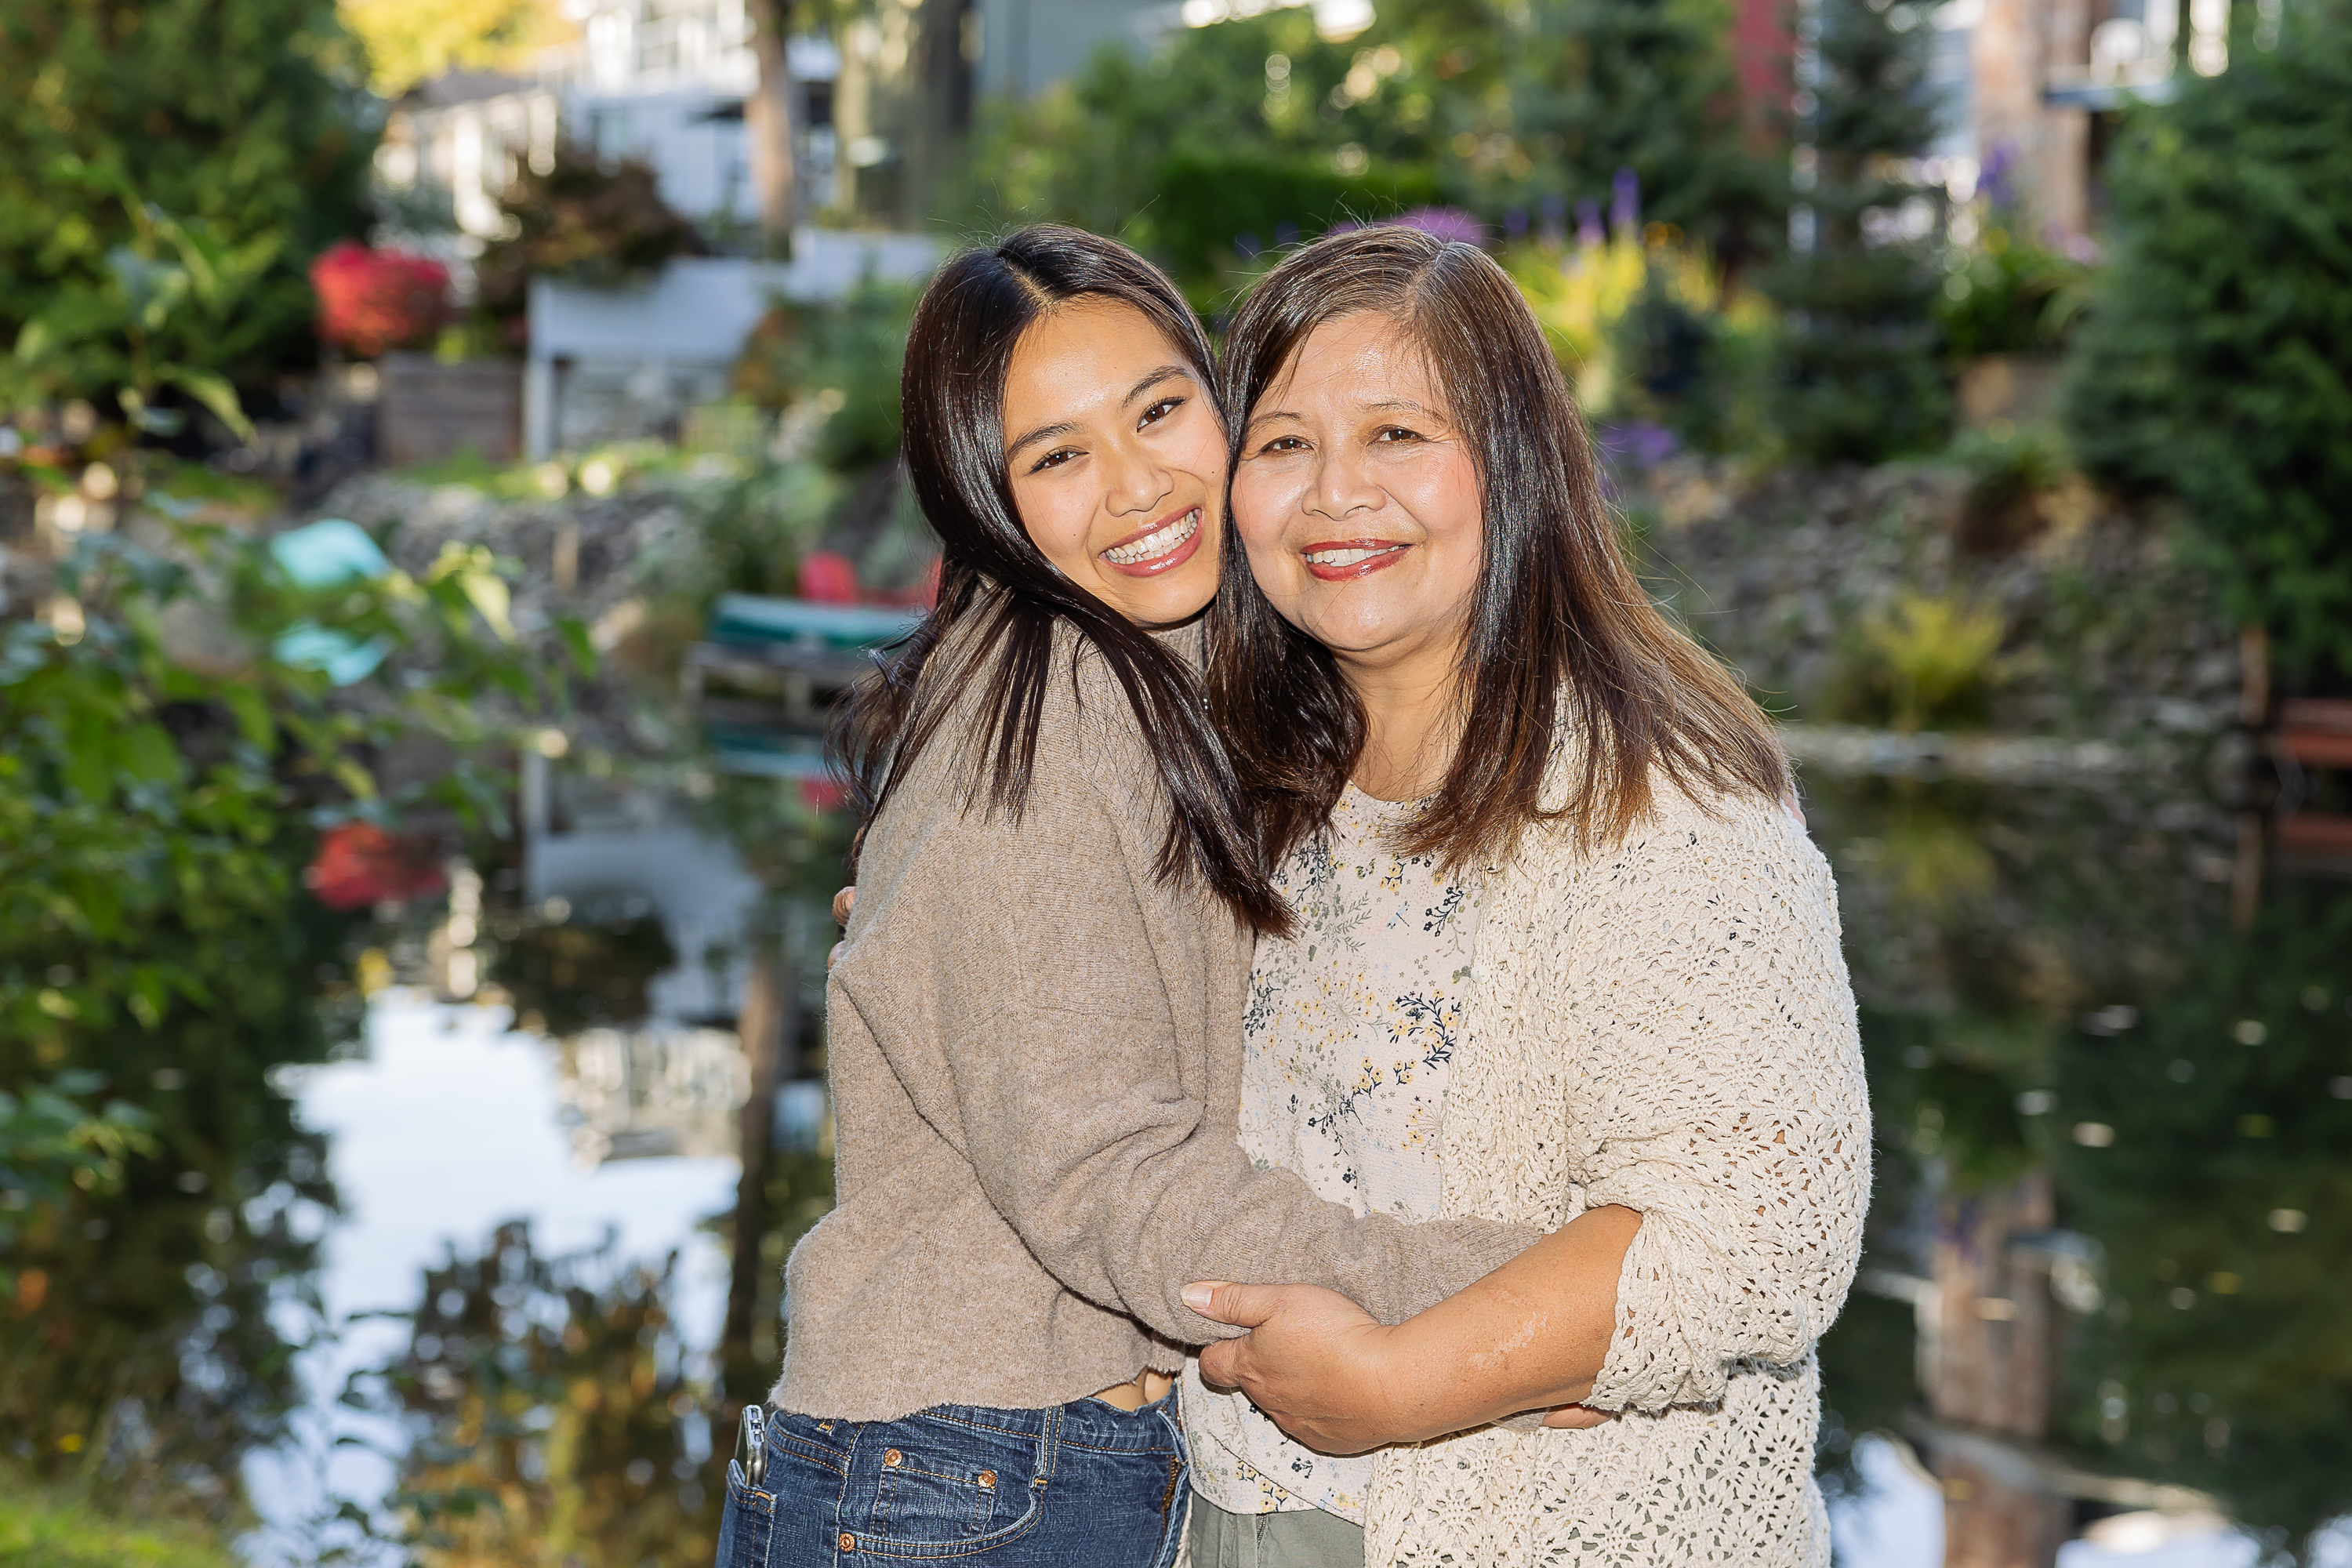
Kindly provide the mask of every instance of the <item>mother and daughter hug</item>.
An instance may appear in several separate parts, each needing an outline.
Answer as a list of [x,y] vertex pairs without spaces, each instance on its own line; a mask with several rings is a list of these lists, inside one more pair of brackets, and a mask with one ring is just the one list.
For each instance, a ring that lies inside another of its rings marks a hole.
[[730,1469],[719,1568],[952,1560],[993,1568],[1390,1568],[1390,1564],[1827,1564],[1828,1523],[1811,1474],[1819,1407],[1815,1348],[1854,1275],[1869,1181],[1866,1097],[1830,871],[1803,832],[1782,751],[1741,685],[1654,610],[1626,563],[1565,380],[1513,284],[1482,251],[1405,227],[1368,226],[1307,245],[1263,277],[1234,319],[1221,365],[1178,290],[1127,247],[1071,228],[1034,227],[947,263],[914,317],[903,381],[906,464],[943,551],[939,606],[846,708],[838,738],[866,812],[856,900],[827,993],[839,1202],[790,1258],[784,1368]]

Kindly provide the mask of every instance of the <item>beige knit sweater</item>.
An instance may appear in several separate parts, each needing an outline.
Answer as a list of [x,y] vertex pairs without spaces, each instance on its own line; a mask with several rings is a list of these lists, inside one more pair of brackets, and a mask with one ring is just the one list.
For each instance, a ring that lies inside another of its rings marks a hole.
[[[786,1271],[787,1352],[772,1402],[799,1414],[889,1420],[942,1402],[1027,1409],[1079,1399],[1152,1368],[1180,1370],[1181,1345],[1239,1333],[1185,1309],[1179,1292],[1192,1280],[1311,1281],[1345,1292],[1390,1322],[1433,1304],[1520,1252],[1538,1232],[1471,1218],[1412,1225],[1322,1201],[1292,1172],[1254,1169],[1235,1141],[1249,936],[1218,902],[1152,874],[1166,820],[1156,773],[1128,700],[1104,664],[1062,628],[1026,806],[1018,821],[966,805],[960,736],[978,710],[982,679],[871,826],[860,858],[858,903],[828,985],[828,1066],[835,1115],[837,1206],[794,1248]],[[924,679],[937,679],[970,643],[942,647]],[[1197,635],[1172,634],[1171,645],[1196,658]]]
[[1620,845],[1588,856],[1558,832],[1531,833],[1507,866],[1488,868],[1466,1034],[1451,1066],[1440,1155],[1443,1210],[1555,1228],[1590,1207],[1623,1204],[1643,1216],[1620,1276],[1616,1329],[1589,1404],[1625,1414],[1592,1430],[1482,1431],[1381,1453],[1367,1512],[1370,1565],[1644,1564],[1827,1565],[1827,1518],[1811,1474],[1819,1415],[1815,1342],[1838,1313],[1856,1268],[1869,1183],[1866,1091],[1830,870],[1790,811],[1764,800],[1723,799],[1702,810],[1661,779],[1656,813]]

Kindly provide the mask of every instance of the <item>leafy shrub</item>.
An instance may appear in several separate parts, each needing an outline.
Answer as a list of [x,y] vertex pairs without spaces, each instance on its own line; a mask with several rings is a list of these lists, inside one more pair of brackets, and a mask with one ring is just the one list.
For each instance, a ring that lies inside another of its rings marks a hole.
[[212,226],[198,220],[180,221],[132,190],[119,169],[91,165],[76,175],[101,216],[118,207],[129,224],[130,239],[110,248],[97,278],[64,277],[39,300],[16,334],[14,353],[0,361],[0,412],[31,413],[45,420],[47,405],[79,398],[118,408],[133,429],[164,437],[179,434],[188,405],[201,406],[239,435],[249,429],[225,367],[248,369],[268,327],[261,294],[279,255],[279,239],[267,234],[238,248],[225,244]]
[[1996,550],[2013,544],[2032,530],[2033,520],[2028,515],[2037,497],[2059,483],[2067,471],[2063,457],[2049,435],[2038,429],[1964,432],[1953,444],[1950,453],[1969,475],[1969,488],[1963,505],[1962,544],[1974,549]]
[[[152,207],[242,272],[234,315],[204,319],[173,313],[174,354],[193,369],[232,380],[260,379],[309,355],[313,310],[304,266],[333,239],[364,231],[373,110],[360,91],[358,54],[328,0],[0,0],[0,351],[39,317],[55,321],[64,300],[102,298],[142,267],[184,259],[142,229],[141,215]],[[106,354],[54,361],[48,395],[105,398],[122,383],[106,360],[162,351],[141,307],[76,334],[104,342]],[[130,344],[139,331],[151,334],[142,351]]]
[[2080,313],[2093,269],[2084,262],[2012,234],[2005,226],[1985,226],[1976,245],[1964,253],[1964,266],[1947,279],[1937,310],[1950,353],[1960,360],[1983,354],[2053,353],[2063,347]]
[[2115,257],[2099,286],[2071,367],[2064,410],[2079,458],[2090,473],[2126,491],[2168,491],[2182,501],[2198,554],[2220,574],[2231,612],[2271,626],[2274,647],[2290,666],[2352,668],[2352,195],[2344,150],[2352,144],[2352,5],[2344,0],[2287,0],[2268,48],[2250,24],[2233,37],[2226,73],[2188,78],[2173,103],[2134,110],[2109,173]]
[[811,456],[838,470],[856,470],[895,456],[900,442],[900,369],[917,291],[868,277],[839,302],[804,303],[778,300],[749,340],[735,372],[735,391],[799,421]]
[[373,357],[389,349],[416,346],[438,329],[448,310],[449,275],[446,268],[430,258],[371,248],[346,240],[330,248],[311,264],[310,278],[320,303],[319,332],[323,341],[363,357]]
[[1353,175],[1340,174],[1328,156],[1273,156],[1247,151],[1217,151],[1187,147],[1171,155],[1162,164],[1152,212],[1156,252],[1179,277],[1198,278],[1286,241],[1314,237],[1338,224],[1385,217],[1435,201],[1439,189],[1432,171],[1409,165],[1384,165]]
[[1934,721],[1966,717],[1970,707],[1982,697],[2006,630],[1998,610],[1970,605],[1957,596],[1905,592],[1889,610],[1864,622],[1860,635],[1867,657],[1866,679],[1873,689],[1885,700],[1887,719],[1897,731],[1915,731]]
[[1721,257],[1751,259],[1783,223],[1785,186],[1773,154],[1749,146],[1738,117],[1722,0],[1544,0],[1498,12],[1402,0],[1346,42],[1319,37],[1308,9],[1290,6],[1167,34],[1148,59],[1122,47],[1105,48],[1066,88],[984,110],[973,159],[977,210],[957,216],[979,227],[1051,217],[1118,236],[1165,264],[1202,305],[1220,308],[1232,295],[1249,237],[1268,249],[1313,237],[1340,218],[1370,220],[1434,201],[1460,205],[1517,238],[1537,225],[1559,229],[1578,199],[1605,201],[1621,170],[1639,180],[1656,219],[1675,225]]
[[[6,1251],[18,1288],[0,1321],[0,1414],[27,1466],[46,1475],[128,1455],[109,1495],[131,1501],[167,1486],[182,1496],[231,1500],[244,1453],[275,1438],[283,1412],[302,1398],[290,1344],[318,1237],[298,1215],[333,1204],[320,1147],[265,1076],[276,1064],[323,1060],[339,1026],[320,995],[338,980],[348,923],[312,903],[301,881],[321,826],[414,803],[453,809],[478,825],[496,822],[511,777],[467,760],[436,783],[387,800],[373,766],[385,747],[408,736],[441,742],[468,760],[499,738],[498,693],[519,721],[558,697],[556,676],[504,637],[503,585],[485,552],[455,545],[435,572],[299,588],[264,544],[208,529],[165,530],[172,498],[148,489],[138,532],[171,536],[171,556],[136,548],[121,532],[85,538],[61,567],[51,620],[0,622],[0,1083],[21,1107],[68,1073],[97,1076],[103,1098],[138,1106],[155,1150],[121,1159],[121,1192],[73,1182],[58,1203],[29,1205]],[[303,625],[394,650],[373,677],[336,693],[325,674],[283,656],[288,633]]]
[[559,145],[545,174],[526,170],[499,198],[511,232],[488,244],[478,266],[480,300],[494,317],[512,321],[525,313],[530,278],[541,275],[595,287],[614,287],[646,279],[675,257],[699,252],[702,244],[693,225],[662,200],[654,167],[640,159],[604,160],[587,145],[567,142]]

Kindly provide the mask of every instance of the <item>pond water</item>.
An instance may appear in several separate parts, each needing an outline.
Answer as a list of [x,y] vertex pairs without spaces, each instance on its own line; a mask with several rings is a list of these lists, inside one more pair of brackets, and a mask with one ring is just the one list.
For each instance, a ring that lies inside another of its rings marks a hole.
[[729,1274],[725,1250],[706,1225],[733,1207],[739,1163],[730,1154],[659,1157],[595,1163],[582,1160],[576,1113],[559,1048],[547,1038],[513,1031],[509,1008],[437,1004],[425,993],[388,991],[371,1005],[363,1056],[279,1074],[303,1125],[327,1139],[328,1172],[341,1200],[341,1214],[324,1237],[318,1280],[326,1319],[341,1331],[314,1344],[298,1363],[308,1397],[282,1445],[256,1453],[246,1465],[248,1485],[268,1526],[247,1545],[255,1562],[300,1563],[317,1556],[322,1538],[362,1549],[359,1537],[317,1521],[336,1500],[374,1508],[394,1490],[403,1435],[393,1423],[337,1403],[347,1378],[398,1358],[411,1334],[403,1314],[417,1306],[424,1271],[453,1256],[480,1252],[501,1224],[527,1221],[539,1248],[563,1255],[608,1247],[619,1258],[654,1260],[679,1252],[670,1305],[688,1354],[706,1357],[715,1341]]
[[[2067,1568],[2235,1568],[2278,1550],[2352,1564],[2352,1539],[2324,1528],[2352,1509],[2352,1315],[2336,1300],[2352,1260],[2352,886],[2263,861],[2261,836],[2200,795],[2152,780],[2094,790],[1808,776],[1809,820],[1837,870],[1876,1105],[1879,1178],[1863,1287],[1825,1344],[1825,1463],[1845,1558],[1890,1567],[1938,1563],[1955,1533],[2038,1530]],[[41,1416],[142,1460],[157,1487],[221,1496],[234,1459],[267,1523],[249,1543],[257,1562],[302,1563],[334,1542],[388,1562],[331,1503],[412,1503],[447,1542],[495,1562],[570,1538],[583,1564],[706,1563],[722,1443],[699,1405],[727,1291],[724,1231],[739,1173],[727,1116],[610,1117],[597,1100],[627,1076],[607,1001],[700,994],[676,973],[723,958],[634,936],[532,960],[582,969],[557,1039],[515,1030],[509,1009],[378,990],[349,1049],[206,1087],[235,1159],[128,1194],[52,1265],[52,1299],[0,1314],[10,1382],[80,1389],[79,1413]],[[529,1536],[474,1537],[453,1500],[471,1486],[529,1502]],[[709,1036],[663,1046],[666,1082],[713,1083]]]

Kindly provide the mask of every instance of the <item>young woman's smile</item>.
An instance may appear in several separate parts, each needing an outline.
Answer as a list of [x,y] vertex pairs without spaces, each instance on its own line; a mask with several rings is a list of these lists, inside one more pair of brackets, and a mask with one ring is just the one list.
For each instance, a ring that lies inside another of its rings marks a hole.
[[1080,587],[1137,623],[1158,625],[1184,621],[1206,606],[1218,588],[1218,510],[1226,468],[1223,432],[1211,397],[1158,326],[1131,304],[1090,298],[1067,304],[1040,318],[1023,336],[1007,368],[1003,407],[1006,470],[1022,525],[1046,560]]
[[1202,508],[1196,504],[1145,527],[1100,552],[1102,562],[1113,570],[1136,577],[1154,576],[1181,566],[1197,553],[1201,541]]

